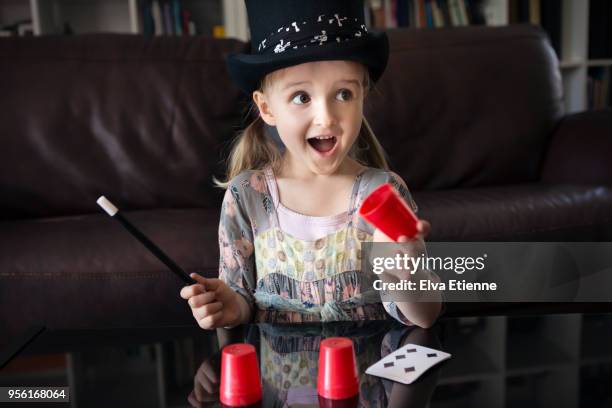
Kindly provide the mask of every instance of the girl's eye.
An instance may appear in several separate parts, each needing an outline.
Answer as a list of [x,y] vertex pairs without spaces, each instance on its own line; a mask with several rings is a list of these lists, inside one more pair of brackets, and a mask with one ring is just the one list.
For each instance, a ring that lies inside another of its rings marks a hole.
[[345,101],[351,99],[353,94],[352,93],[350,90],[346,89],[342,89],[338,94],[338,95],[342,95],[341,100]]
[[298,94],[293,97],[292,102],[299,105],[307,103],[309,100],[309,98],[307,94],[302,92]]
[[[299,105],[308,103],[310,100],[309,96],[306,93],[302,92],[297,94],[292,98],[292,102]],[[338,99],[342,101],[346,101],[352,99],[353,95],[352,91],[348,89],[343,89],[339,91],[337,95],[340,96]]]

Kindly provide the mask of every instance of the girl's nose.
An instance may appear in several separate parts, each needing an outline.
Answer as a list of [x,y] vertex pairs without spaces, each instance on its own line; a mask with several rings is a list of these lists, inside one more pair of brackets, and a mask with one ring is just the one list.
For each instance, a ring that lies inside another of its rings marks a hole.
[[315,110],[314,124],[323,128],[328,128],[332,126],[335,122],[334,113],[331,106],[327,102],[323,101],[318,103]]

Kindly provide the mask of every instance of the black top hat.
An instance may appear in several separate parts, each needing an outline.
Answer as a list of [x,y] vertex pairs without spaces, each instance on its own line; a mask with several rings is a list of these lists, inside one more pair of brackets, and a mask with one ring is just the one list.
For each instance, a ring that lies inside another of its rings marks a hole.
[[369,31],[365,25],[363,0],[245,0],[248,14],[251,36],[251,46],[250,53],[230,54],[227,59],[228,69],[232,77],[243,91],[249,95],[260,87],[260,82],[265,75],[279,69],[307,62],[325,60],[351,60],[359,62],[368,67],[372,82],[376,82],[383,73],[387,63],[389,49],[387,35],[383,32]]

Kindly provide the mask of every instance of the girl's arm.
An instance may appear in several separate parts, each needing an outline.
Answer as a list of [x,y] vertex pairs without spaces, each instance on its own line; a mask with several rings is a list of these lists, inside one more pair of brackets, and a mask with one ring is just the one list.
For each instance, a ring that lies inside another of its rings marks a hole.
[[246,208],[250,186],[242,181],[240,174],[230,184],[224,195],[219,225],[219,279],[224,282],[233,290],[235,295],[233,303],[239,307],[239,317],[233,326],[250,322],[253,318],[255,306],[253,293],[255,286],[255,261],[253,229]]
[[217,328],[216,331],[218,343],[218,349],[220,350],[227,345],[235,343],[240,343],[244,342],[245,338],[245,332],[243,327],[238,327],[230,329],[222,328]]
[[[386,310],[397,320],[405,324],[415,324],[421,327],[427,328],[432,326],[442,311],[443,305],[443,298],[439,291],[422,292],[419,301],[389,302],[383,302]],[[426,248],[424,238],[429,232],[430,226],[428,222],[422,221],[418,224],[419,230],[417,239],[410,241],[402,237],[399,242],[403,243],[410,256],[423,253],[426,255]],[[416,271],[412,276],[408,273],[383,274],[383,280],[397,282],[401,279],[410,279],[415,281],[428,280],[439,282],[439,277],[433,272],[421,269]],[[390,172],[388,182],[393,185],[410,208],[417,214],[418,207],[408,189],[406,184],[401,177],[394,172]],[[394,242],[376,228],[373,239],[374,242]]]
[[[424,328],[429,328],[434,324],[442,309],[442,297],[439,291],[420,291],[415,293],[413,301],[393,301],[391,302],[383,301],[383,304],[388,313],[397,320],[405,324],[415,324]],[[417,282],[417,288],[419,280],[428,280],[438,283],[439,279],[437,275],[430,271],[425,269],[419,269],[412,275],[409,270],[404,270],[384,272],[380,275],[381,279],[384,283],[396,283],[402,280],[409,280]],[[422,238],[412,241],[401,236],[400,241],[406,253],[410,256],[414,256],[425,251],[425,245]],[[374,234],[374,242],[394,242],[377,229]]]
[[235,301],[240,311],[239,316],[236,322],[233,322],[225,328],[230,329],[239,325],[246,324],[251,322],[253,318],[253,305],[249,304],[249,302],[241,295],[237,292],[234,292],[235,296]]
[[[395,302],[396,307],[405,319],[423,328],[429,328],[434,324],[440,314],[442,307],[442,297],[438,290],[426,295],[428,300],[427,301],[421,300],[410,302]],[[413,276],[423,275],[426,271],[421,270],[416,272]],[[416,280],[423,279],[434,280],[427,276],[421,276],[416,278]]]

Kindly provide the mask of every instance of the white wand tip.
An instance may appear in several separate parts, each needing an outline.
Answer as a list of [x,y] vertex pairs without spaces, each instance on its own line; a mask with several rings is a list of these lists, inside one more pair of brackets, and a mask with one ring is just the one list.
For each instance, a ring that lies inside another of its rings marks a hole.
[[116,207],[107,199],[103,196],[100,196],[97,201],[97,204],[105,210],[110,216],[114,216],[118,211],[117,207]]

